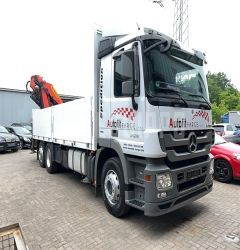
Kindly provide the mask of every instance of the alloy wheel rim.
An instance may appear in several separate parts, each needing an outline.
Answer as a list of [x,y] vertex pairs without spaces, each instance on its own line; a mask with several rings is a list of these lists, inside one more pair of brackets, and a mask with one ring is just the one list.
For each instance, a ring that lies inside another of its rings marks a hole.
[[42,163],[43,159],[43,149],[41,146],[38,151],[38,158],[41,163]]
[[115,205],[119,202],[120,196],[120,186],[119,179],[117,175],[113,170],[109,170],[106,175],[104,183],[104,189],[106,196],[106,197],[108,201],[111,205]]
[[47,155],[46,164],[49,169],[51,165],[51,152],[49,148],[47,151]]
[[227,179],[228,175],[229,177],[229,172],[228,168],[225,163],[220,162],[218,163],[217,164],[216,169],[216,173],[219,178],[219,179],[223,180]]

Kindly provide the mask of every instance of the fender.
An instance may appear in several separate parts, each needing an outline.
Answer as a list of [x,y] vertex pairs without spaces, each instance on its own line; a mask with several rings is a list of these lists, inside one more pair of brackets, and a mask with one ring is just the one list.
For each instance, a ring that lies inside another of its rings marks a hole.
[[113,139],[100,139],[99,142],[99,146],[101,146],[103,147],[97,150],[97,151],[95,163],[95,168],[94,175],[96,186],[99,185],[100,181],[101,180],[98,180],[97,176],[99,164],[98,165],[99,158],[100,158],[103,151],[103,150],[108,148],[116,152],[117,155],[120,159],[124,176],[124,180],[125,184],[129,184],[129,177],[132,176],[133,176],[133,169],[128,167],[129,166],[129,162],[126,157],[122,150],[121,146],[120,146],[119,142]]
[[227,156],[222,154],[218,154],[214,156],[214,160],[221,159],[223,159],[229,162],[230,164],[232,160],[230,160],[232,159]]

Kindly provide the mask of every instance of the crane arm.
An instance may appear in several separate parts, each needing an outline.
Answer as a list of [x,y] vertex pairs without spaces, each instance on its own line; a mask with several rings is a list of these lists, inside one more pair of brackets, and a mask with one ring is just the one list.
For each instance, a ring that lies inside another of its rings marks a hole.
[[45,81],[42,77],[38,75],[33,75],[35,76],[32,76],[30,81],[28,81],[26,87],[28,93],[28,85],[30,82],[30,87],[31,87],[33,91],[30,97],[41,109],[44,108],[63,103],[62,99],[61,98],[57,93],[53,85]]

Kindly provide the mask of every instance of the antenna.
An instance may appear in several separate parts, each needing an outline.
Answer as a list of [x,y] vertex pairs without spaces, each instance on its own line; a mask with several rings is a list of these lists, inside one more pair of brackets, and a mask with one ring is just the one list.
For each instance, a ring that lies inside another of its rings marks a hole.
[[158,4],[162,7],[164,7],[163,3],[161,3],[165,0],[152,0],[153,3],[157,3]]
[[136,23],[138,30],[140,30],[140,28],[137,22]]
[[173,37],[177,40],[178,40],[184,44],[189,45],[189,26],[188,7],[188,0],[172,0],[175,2],[174,13],[173,35]]

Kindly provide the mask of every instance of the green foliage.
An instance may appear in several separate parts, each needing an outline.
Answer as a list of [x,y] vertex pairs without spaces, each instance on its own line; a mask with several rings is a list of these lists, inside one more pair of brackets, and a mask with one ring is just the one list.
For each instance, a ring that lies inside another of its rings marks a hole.
[[213,118],[213,122],[217,123],[221,122],[221,115],[222,115],[228,111],[225,105],[225,103],[220,103],[220,105],[218,105],[215,103],[213,103],[212,106],[212,112]]
[[230,79],[227,78],[226,74],[222,72],[216,73],[214,73],[208,72],[207,77],[209,90],[210,100],[211,104],[212,102],[213,122],[220,122],[220,118],[222,114],[229,112],[227,111],[233,110],[240,111],[240,93],[238,89],[232,84]]

